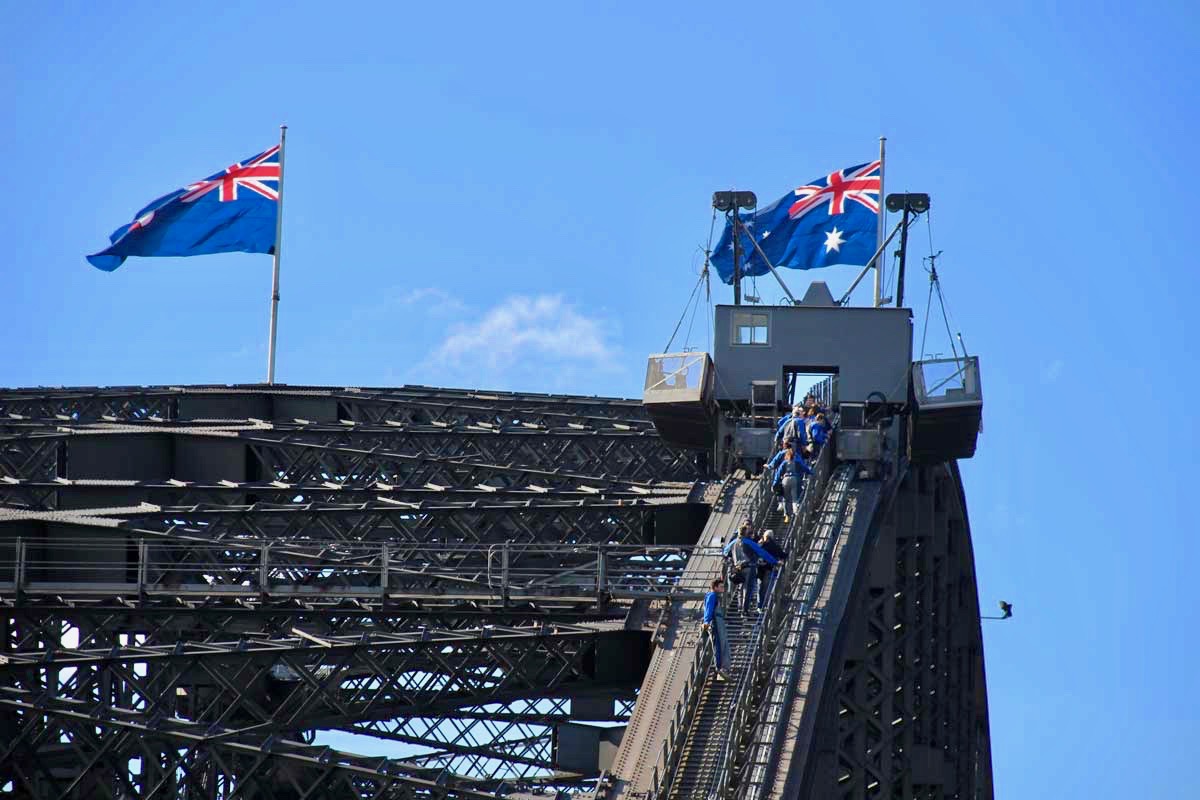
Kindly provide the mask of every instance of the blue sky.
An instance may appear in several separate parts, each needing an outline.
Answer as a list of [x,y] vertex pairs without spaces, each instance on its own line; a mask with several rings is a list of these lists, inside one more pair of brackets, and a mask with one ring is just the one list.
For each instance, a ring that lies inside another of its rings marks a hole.
[[[1181,797],[1194,789],[1177,766],[1194,756],[1200,711],[1194,664],[1196,534],[1182,501],[1196,468],[1194,323],[1186,308],[1198,300],[1194,169],[1178,161],[1195,147],[1200,15],[1188,4],[1009,3],[981,14],[958,4],[542,4],[414,5],[75,3],[53,13],[4,2],[9,41],[0,56],[1,232],[7,249],[0,265],[0,386],[244,382],[263,379],[271,259],[253,255],[131,261],[109,275],[82,260],[148,200],[270,146],[282,121],[289,126],[278,380],[351,386],[405,383],[636,395],[645,355],[664,346],[696,278],[714,188],[752,188],[765,201],[832,169],[872,159],[881,133],[889,137],[888,189],[926,191],[933,197],[932,238],[949,303],[969,348],[981,356],[987,407],[979,455],[963,465],[984,608],[1002,597],[1016,603],[1016,620],[985,625],[995,778],[999,797]],[[908,298],[923,324],[927,228],[915,228]],[[844,289],[852,269],[812,274]],[[803,292],[809,275],[788,272],[792,289]],[[690,344],[703,346],[706,327],[697,322]],[[779,293],[759,279],[766,300]]]

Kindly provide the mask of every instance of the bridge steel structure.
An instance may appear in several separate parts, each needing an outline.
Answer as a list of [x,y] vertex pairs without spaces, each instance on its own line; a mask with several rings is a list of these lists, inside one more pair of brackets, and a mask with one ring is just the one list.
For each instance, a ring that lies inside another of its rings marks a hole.
[[[414,387],[376,389],[247,385],[0,390],[0,792],[16,797],[525,798],[561,791],[646,800],[704,792],[710,797],[991,798],[992,792],[983,657],[966,502],[956,464],[911,465],[898,448],[870,475],[826,450],[795,518],[783,524],[764,479],[709,474],[708,454],[673,448],[661,440],[637,400]],[[759,617],[738,623],[738,666],[731,687],[717,685],[698,615],[707,582],[725,569],[719,548],[745,517],[777,529],[792,553]]]

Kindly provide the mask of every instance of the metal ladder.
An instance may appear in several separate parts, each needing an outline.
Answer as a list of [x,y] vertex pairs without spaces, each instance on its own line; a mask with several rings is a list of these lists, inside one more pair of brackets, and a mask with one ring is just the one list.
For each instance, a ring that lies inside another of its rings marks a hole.
[[736,766],[737,776],[733,778],[737,795],[744,800],[761,800],[768,783],[774,778],[773,769],[777,763],[783,717],[789,704],[793,674],[803,659],[809,610],[830,566],[830,556],[834,543],[846,525],[852,522],[847,515],[853,472],[853,465],[842,465],[830,480],[799,569],[794,575],[788,592],[789,610],[787,620],[775,643],[774,666],[767,680],[751,741],[742,756],[746,760]]
[[727,681],[717,681],[715,670],[709,672],[699,698],[699,706],[684,745],[679,767],[669,795],[670,800],[688,800],[707,795],[712,776],[724,747],[729,718],[738,685],[738,680],[748,661],[748,646],[754,626],[753,618],[734,615],[727,618],[726,625],[730,640],[731,662],[729,671],[731,679]]
[[[665,743],[659,761],[665,767],[662,778],[656,766],[653,785],[659,788],[646,793],[647,800],[707,800],[728,785],[730,768],[745,757],[762,687],[774,648],[774,636],[780,625],[780,613],[787,601],[787,588],[794,582],[795,568],[790,566],[772,591],[766,615],[741,616],[739,612],[726,615],[731,650],[730,681],[717,681],[707,666],[687,709],[675,719],[680,728],[678,739]],[[817,521],[835,467],[830,448],[820,455],[798,504],[795,517],[785,526],[778,498],[770,493],[769,475],[765,473],[756,482],[758,510],[752,515],[759,530],[772,528],[781,533],[780,543],[789,550],[791,563],[801,558],[808,547],[807,538]]]
[[[717,681],[715,671],[710,671],[701,690],[697,711],[684,744],[679,766],[667,800],[697,800],[708,796],[730,733],[729,728],[738,689],[750,660],[750,649],[761,618],[758,614],[744,615],[738,610],[729,609],[726,618],[726,626],[730,641],[729,681]],[[772,500],[770,510],[761,524],[761,529],[783,529],[783,514]]]

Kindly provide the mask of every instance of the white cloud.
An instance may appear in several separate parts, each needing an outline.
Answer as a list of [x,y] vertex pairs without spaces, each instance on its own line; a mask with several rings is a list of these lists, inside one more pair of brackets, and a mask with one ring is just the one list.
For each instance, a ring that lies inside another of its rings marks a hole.
[[1056,359],[1043,367],[1041,371],[1042,383],[1053,383],[1059,378],[1064,368],[1065,364],[1062,359]]
[[365,324],[370,325],[403,319],[411,322],[416,314],[428,317],[446,317],[461,316],[469,310],[468,305],[458,298],[443,290],[435,287],[410,288],[391,286],[372,294],[368,302],[351,310],[345,321],[346,327],[356,329]]
[[397,296],[395,302],[402,306],[412,306],[420,304],[424,311],[432,315],[449,315],[462,313],[467,310],[466,304],[449,293],[435,287],[425,287],[405,291]]
[[610,372],[619,368],[617,352],[607,340],[604,321],[584,314],[559,295],[517,295],[484,312],[474,321],[453,326],[447,336],[431,355],[430,366],[449,369],[460,374],[465,370],[478,377],[492,380],[534,375],[555,384],[582,369]]

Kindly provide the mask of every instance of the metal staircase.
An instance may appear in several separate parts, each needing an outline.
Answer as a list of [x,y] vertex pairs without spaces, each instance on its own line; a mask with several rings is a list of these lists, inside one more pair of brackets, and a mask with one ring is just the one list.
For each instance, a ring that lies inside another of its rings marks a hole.
[[713,776],[723,754],[728,727],[736,696],[750,659],[749,651],[757,621],[756,614],[748,618],[738,613],[726,617],[726,625],[730,641],[731,662],[729,671],[732,680],[722,681],[717,679],[715,670],[710,670],[700,692],[696,714],[684,744],[676,777],[669,794],[670,800],[685,800],[707,796]]
[[[601,777],[595,800],[732,800],[753,786],[759,797],[774,771],[762,769],[777,752],[782,720],[789,715],[795,675],[789,668],[804,661],[805,620],[815,595],[821,593],[836,565],[837,544],[844,539],[854,473],[853,464],[837,464],[829,447],[818,458],[791,519],[785,523],[768,475],[735,487],[736,500],[712,518],[700,543],[712,546],[729,539],[741,518],[751,518],[757,530],[772,529],[789,557],[770,592],[765,610],[744,615],[734,592],[726,596],[726,625],[730,643],[729,680],[717,680],[707,637],[700,633],[698,611],[672,613],[671,633],[652,663],[638,707],[665,712],[664,702],[674,702],[674,713],[656,713],[654,731],[636,710],[611,772]],[[722,569],[724,565],[710,562],[707,569]],[[726,493],[736,486],[726,483]]]
[[[679,766],[669,796],[670,800],[685,800],[708,796],[725,754],[729,738],[730,726],[739,694],[747,690],[756,641],[767,618],[766,613],[752,612],[749,616],[741,613],[740,594],[730,596],[726,613],[726,627],[730,642],[730,680],[718,681],[715,670],[710,670],[700,692],[696,714],[681,753]],[[765,514],[758,522],[759,530],[786,531],[782,510],[772,498]],[[751,606],[757,608],[756,600]]]
[[709,671],[699,693],[673,778],[666,788],[668,800],[688,800],[699,797],[719,796],[727,789],[732,772],[744,753],[763,693],[763,681],[774,652],[774,634],[784,623],[782,616],[798,571],[797,562],[807,563],[810,544],[807,536],[818,516],[817,511],[827,505],[825,488],[832,465],[831,455],[827,450],[822,456],[813,475],[807,482],[794,517],[786,525],[775,497],[769,493],[769,476],[762,479],[763,492],[756,520],[758,530],[772,529],[779,533],[780,544],[789,552],[789,560],[769,595],[767,607],[761,612],[746,616],[737,611],[727,611],[726,620],[730,642],[731,664],[729,681],[717,681],[715,671]]
[[730,764],[725,777],[726,789],[736,787],[743,800],[760,800],[779,757],[778,748],[793,695],[794,671],[804,660],[808,615],[831,567],[833,549],[846,521],[854,465],[840,466],[829,482],[825,497],[815,518],[807,545],[784,597],[785,610],[783,624],[775,637],[772,663],[760,695],[761,699],[748,745],[738,763]]

